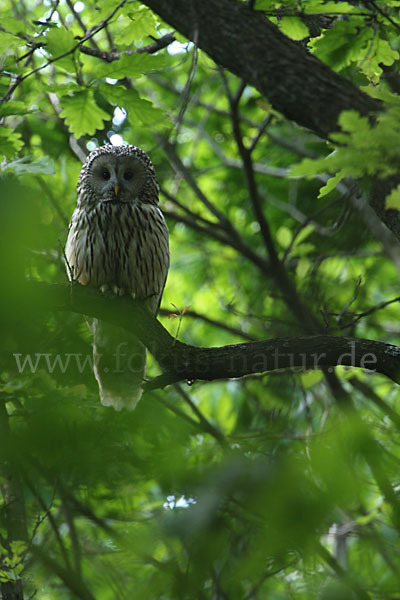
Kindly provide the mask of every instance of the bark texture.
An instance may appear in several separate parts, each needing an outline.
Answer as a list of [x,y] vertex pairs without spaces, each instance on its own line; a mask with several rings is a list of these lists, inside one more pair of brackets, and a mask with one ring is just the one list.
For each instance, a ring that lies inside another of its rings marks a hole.
[[[229,0],[142,0],[145,4],[164,19],[168,24],[193,41],[217,63],[255,87],[271,104],[275,109],[291,120],[310,129],[323,138],[328,138],[330,133],[338,129],[338,118],[342,110],[355,110],[364,115],[371,115],[382,110],[382,104],[360,90],[350,81],[336,73],[314,56],[302,45],[289,39],[259,11],[254,11],[245,3]],[[385,198],[400,181],[400,175],[385,181],[375,178],[369,201],[378,216],[400,241],[400,213],[396,210],[385,210]]]
[[337,119],[342,110],[353,109],[365,115],[380,110],[381,104],[361,91],[348,80],[333,71],[299,44],[286,37],[261,12],[252,10],[246,4],[228,0],[142,0],[145,4],[160,16],[170,25],[193,41],[217,63],[251,84],[270,101],[271,105],[288,118],[326,138],[337,126]]

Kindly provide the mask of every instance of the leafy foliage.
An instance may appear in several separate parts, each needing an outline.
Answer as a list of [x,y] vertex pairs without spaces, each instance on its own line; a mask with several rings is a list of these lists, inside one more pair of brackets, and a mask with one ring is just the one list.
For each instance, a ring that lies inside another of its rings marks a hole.
[[[340,129],[324,141],[273,111],[266,98],[225,70],[177,32],[169,39],[173,29],[141,2],[13,2],[2,0],[0,34],[2,57],[0,151],[2,155],[0,186],[0,331],[0,596],[51,599],[264,599],[395,598],[399,588],[399,386],[376,373],[342,367],[323,372],[295,368],[226,381],[196,382],[146,392],[134,414],[101,407],[91,366],[91,337],[82,316],[55,308],[51,314],[21,286],[26,279],[65,284],[63,245],[76,198],[75,187],[84,154],[103,143],[133,143],[150,154],[161,186],[160,200],[170,228],[172,264],[159,317],[172,336],[191,344],[208,347],[311,333],[299,309],[301,305],[319,330],[337,336],[364,337],[398,345],[398,251],[373,212],[366,209],[372,184],[398,174],[399,152],[398,54],[400,21],[397,2],[256,1],[254,8],[276,23],[282,32],[382,102],[385,110],[369,119],[351,110],[340,115]],[[396,185],[386,199],[386,208],[400,209],[400,191]],[[158,365],[150,358],[148,378],[158,375]],[[289,295],[282,272],[293,285]],[[265,222],[272,237],[266,244]]]

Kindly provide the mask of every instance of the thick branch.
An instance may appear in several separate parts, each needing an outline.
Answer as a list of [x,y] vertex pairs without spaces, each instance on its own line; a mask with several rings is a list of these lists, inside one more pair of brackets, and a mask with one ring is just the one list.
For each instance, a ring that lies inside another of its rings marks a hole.
[[320,335],[258,341],[213,348],[194,347],[174,340],[164,327],[149,313],[143,304],[128,297],[120,297],[100,294],[97,290],[88,289],[78,285],[54,285],[39,283],[30,283],[29,292],[42,310],[43,306],[50,309],[67,310],[103,319],[134,332],[154,356],[164,372],[155,385],[151,385],[147,387],[158,387],[182,380],[211,380],[240,377],[248,374],[259,373],[285,368],[309,369],[345,365],[365,368],[383,374],[400,384],[400,347],[366,339]]
[[[158,14],[175,29],[193,41],[217,63],[238,76],[265,96],[274,108],[291,120],[310,129],[325,139],[330,133],[338,128],[338,118],[342,110],[355,110],[362,114],[369,114],[382,110],[382,104],[357,88],[353,83],[332,70],[309,52],[304,46],[289,39],[259,11],[252,10],[249,4],[232,0],[161,0],[143,0],[143,2]],[[383,181],[375,177],[375,187],[372,193],[370,203],[383,223],[400,239],[400,218],[398,210],[385,210],[385,198],[399,182],[399,177]]]
[[145,4],[157,13],[170,25],[191,40],[197,39],[198,46],[216,62],[252,85],[269,100],[273,107],[290,119],[324,137],[337,128],[337,119],[342,110],[355,109],[363,115],[380,109],[380,103],[362,92],[348,80],[334,72],[299,44],[287,38],[261,12],[253,11],[244,3],[227,0],[173,0],[142,0]]

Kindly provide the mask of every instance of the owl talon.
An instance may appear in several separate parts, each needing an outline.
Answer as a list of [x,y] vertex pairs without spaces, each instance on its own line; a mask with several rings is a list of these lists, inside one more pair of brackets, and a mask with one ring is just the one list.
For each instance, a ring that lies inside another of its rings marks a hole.
[[113,293],[118,296],[123,296],[124,294],[125,293],[123,288],[119,288],[118,286],[114,285],[112,288]]

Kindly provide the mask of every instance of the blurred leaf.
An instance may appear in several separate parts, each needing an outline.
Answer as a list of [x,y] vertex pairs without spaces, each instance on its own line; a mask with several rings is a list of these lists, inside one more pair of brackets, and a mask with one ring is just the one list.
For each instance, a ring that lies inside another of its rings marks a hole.
[[8,50],[16,48],[20,44],[20,40],[15,36],[11,34],[4,31],[0,30],[0,52],[4,52]]
[[55,172],[55,165],[53,160],[48,156],[36,161],[32,161],[32,156],[27,155],[22,158],[8,163],[4,166],[3,165],[3,170],[12,170],[18,175],[25,173],[40,173],[48,175],[53,175]]
[[308,224],[302,228],[298,234],[295,239],[294,245],[296,246],[304,242],[304,240],[308,238],[307,237],[314,232],[315,228],[315,226],[311,224]]
[[28,106],[22,101],[9,101],[6,103],[0,104],[0,116],[17,115],[23,115],[34,111],[35,110]]
[[167,58],[164,54],[154,55],[144,54],[140,53],[131,55],[123,54],[119,60],[109,64],[105,63],[97,64],[96,75],[98,78],[107,77],[118,79],[123,79],[124,77],[137,78],[141,77],[143,73],[145,73],[165,68],[168,64]]
[[57,28],[51,28],[46,35],[46,50],[50,53],[52,58],[57,58],[58,65],[62,66],[64,68],[74,70],[72,55],[69,55],[62,58],[58,58],[70,52],[77,43],[71,31],[67,30],[62,27]]
[[9,158],[13,157],[24,145],[20,134],[4,127],[0,127],[0,154]]
[[125,27],[121,28],[115,39],[116,44],[121,44],[129,46],[152,34],[154,34],[157,21],[154,14],[148,9],[142,6],[140,10],[128,13],[129,21],[125,21]]
[[53,57],[57,57],[62,55],[70,51],[77,43],[71,31],[69,31],[62,27],[55,29],[53,28],[49,30],[46,36],[47,44],[46,49],[51,53]]

